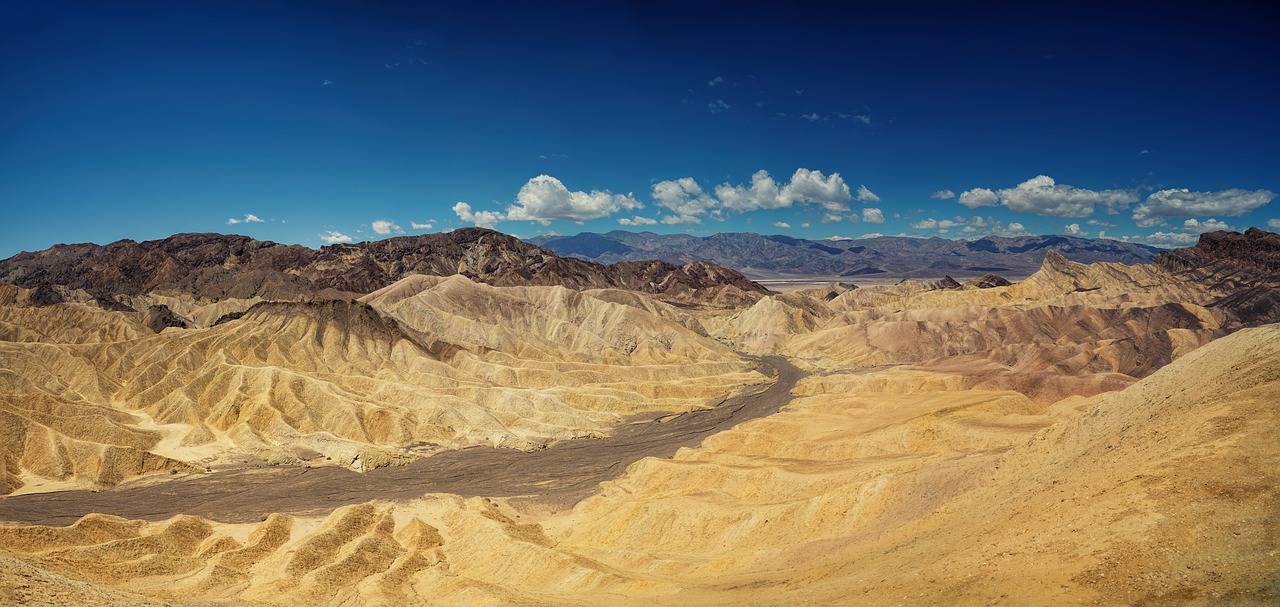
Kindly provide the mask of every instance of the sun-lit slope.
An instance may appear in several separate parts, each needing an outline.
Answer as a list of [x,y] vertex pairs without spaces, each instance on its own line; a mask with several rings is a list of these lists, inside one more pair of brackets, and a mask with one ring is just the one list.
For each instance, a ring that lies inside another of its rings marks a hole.
[[[337,464],[363,470],[443,449],[480,443],[527,449],[555,440],[604,434],[634,413],[692,409],[763,378],[730,349],[696,332],[697,322],[638,294],[624,305],[557,287],[493,287],[460,278],[412,278],[370,298],[376,305],[394,301],[385,312],[362,302],[260,303],[237,317],[205,329],[140,330],[133,338],[82,345],[2,342],[6,424],[15,429],[4,439],[10,491],[22,475],[103,484],[119,482],[119,475],[83,472],[111,465],[86,463],[82,448],[62,446],[70,438],[96,447],[141,449],[168,458],[210,464],[244,453],[279,463]],[[72,432],[75,423],[93,429]]]
[[513,287],[496,289],[459,276],[441,277],[415,276],[360,299],[416,330],[438,336],[447,341],[524,358],[561,362],[635,366],[666,363],[680,357],[716,364],[738,361],[733,352],[690,327],[692,319],[672,323],[670,307],[649,302],[648,309],[635,303],[644,296],[633,294],[631,302],[616,303],[617,294],[605,298],[560,287]]
[[987,288],[943,288],[918,282],[901,285],[848,290],[822,298],[800,293],[767,297],[732,317],[722,316],[706,322],[710,328],[741,349],[751,352],[782,352],[815,369],[857,368],[893,364],[922,364],[932,368],[944,365],[952,372],[973,375],[981,386],[1016,389],[1045,404],[1072,394],[1088,395],[1119,388],[1240,325],[1235,315],[1213,305],[1226,291],[1179,279],[1155,265],[1127,266],[1116,264],[1075,264],[1050,251],[1041,270],[1026,280],[1010,286]]
[[186,472],[194,470],[192,466],[151,452],[161,441],[160,432],[139,427],[137,417],[104,404],[101,387],[92,381],[76,381],[86,377],[83,373],[63,373],[62,369],[84,366],[84,361],[61,353],[57,347],[40,344],[13,344],[0,342],[0,359],[4,359],[4,368],[0,368],[0,468],[0,495],[7,494],[34,481],[73,481],[94,485],[111,485],[138,475],[154,472]]
[[125,313],[104,309],[87,294],[52,288],[29,289],[0,284],[0,341],[17,342],[84,343],[115,341],[135,338],[152,332],[146,327],[143,315],[136,313]]
[[29,566],[163,599],[219,598],[256,605],[420,604],[425,605],[616,605],[992,604],[1274,604],[1280,518],[1280,325],[1240,331],[1192,352],[1123,391],[1041,408],[1015,392],[965,389],[962,376],[905,369],[811,377],[796,390],[802,395],[782,414],[748,422],[670,460],[645,459],[572,511],[533,522],[491,500],[432,495],[410,505],[370,504],[342,508],[322,520],[274,515],[259,525],[220,525],[186,516],[149,524],[92,514],[70,528],[0,527],[0,548],[24,559]]

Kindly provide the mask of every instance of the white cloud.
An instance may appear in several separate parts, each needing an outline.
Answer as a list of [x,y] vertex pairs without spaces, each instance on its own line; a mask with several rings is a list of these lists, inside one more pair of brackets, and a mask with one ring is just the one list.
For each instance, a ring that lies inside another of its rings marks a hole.
[[517,195],[515,204],[508,206],[505,213],[494,211],[474,211],[468,203],[460,202],[454,205],[453,210],[462,220],[483,227],[492,227],[501,221],[534,221],[546,226],[553,220],[563,220],[579,222],[605,217],[624,210],[642,209],[644,205],[630,195],[613,194],[607,191],[570,191],[556,178],[546,175],[540,175],[527,181]]
[[382,235],[387,235],[393,232],[400,234],[404,234],[404,230],[398,225],[388,220],[376,220],[371,223],[372,230],[377,234]]
[[815,113],[808,114],[802,114],[801,117],[810,122],[815,122],[821,119],[819,115]]
[[[813,171],[800,167],[793,175],[790,181],[782,190],[780,195],[789,207],[793,202],[818,203],[828,212],[843,212],[848,210],[848,204],[851,199],[850,189],[838,173],[833,173],[826,178],[821,171]],[[860,192],[866,188],[860,188]]]
[[787,229],[792,228],[790,224],[786,222],[779,221],[773,223],[772,226],[778,228]]
[[[824,214],[820,221],[824,224],[829,223],[833,223],[842,221],[846,218],[838,213],[831,213],[829,212]],[[857,221],[857,216],[851,216],[850,219],[855,222]]]
[[717,76],[706,83],[708,87],[715,87],[724,83],[724,78],[721,76]]
[[264,222],[264,220],[253,214],[246,214],[243,219],[230,218],[226,221],[228,225],[233,225],[243,223],[255,223]]
[[620,225],[627,226],[637,226],[654,225],[658,223],[658,221],[648,217],[634,216],[630,218],[621,218],[617,220]]
[[1136,221],[1159,225],[1159,217],[1190,217],[1216,215],[1232,217],[1239,216],[1265,205],[1275,198],[1275,193],[1265,189],[1253,191],[1235,188],[1212,192],[1193,192],[1184,188],[1157,191],[1148,196],[1146,200],[1135,208],[1132,218]]
[[668,224],[691,223],[701,223],[700,217],[717,207],[719,203],[703,191],[693,178],[686,177],[681,179],[661,181],[652,185],[652,196],[658,206],[668,209],[672,214],[663,218],[663,223]]
[[713,114],[717,114],[727,110],[732,107],[721,99],[718,99],[708,104],[708,109]]
[[1087,237],[1089,233],[1081,230],[1079,223],[1072,223],[1064,226],[1063,234],[1067,236],[1080,237]]
[[929,218],[922,220],[908,223],[914,229],[928,230],[945,229],[949,229],[963,225],[963,221],[955,221],[948,219],[938,220]]
[[1027,235],[1025,227],[1022,223],[1013,222],[1006,224],[993,217],[976,216],[966,217],[957,216],[953,219],[937,219],[929,218],[909,223],[910,227],[917,230],[933,231],[939,234],[948,234],[952,230],[959,228],[960,235],[964,237],[974,237],[990,235],[1005,236],[1009,237]]
[[877,224],[881,224],[885,223],[885,219],[881,210],[877,208],[864,208],[862,211],[862,221],[866,223]]
[[1267,222],[1267,226],[1273,229],[1280,229],[1280,219],[1269,219]]
[[546,175],[540,175],[526,182],[517,195],[516,204],[507,208],[506,220],[521,220],[536,221],[545,225],[551,220],[566,220],[579,222],[608,216],[622,210],[642,209],[644,205],[629,195],[613,194],[607,191],[571,192],[556,178]]
[[[837,172],[826,177],[821,171],[798,168],[786,185],[780,188],[777,182],[763,169],[752,175],[750,186],[722,184],[715,188],[715,198],[691,197],[691,211],[700,207],[707,209],[718,207],[742,213],[751,211],[792,207],[795,203],[818,204],[830,215],[848,212],[848,203],[852,197],[848,186]],[[660,205],[675,209],[660,199]],[[655,185],[655,199],[659,197]]]
[[[875,232],[864,234],[857,237],[857,239],[865,239],[883,237],[884,235],[883,233]],[[832,238],[835,239],[835,237]]]
[[956,197],[955,192],[949,189],[943,189],[933,192],[930,196],[930,198],[941,200],[948,200]]
[[1138,200],[1136,193],[1125,190],[1105,190],[1095,191],[1057,183],[1051,177],[1039,175],[1012,188],[999,190],[997,193],[1002,204],[1011,210],[1060,217],[1086,217],[1092,214],[1096,206],[1102,206],[1109,213],[1116,213]]
[[434,225],[434,221],[429,221],[425,223],[411,222],[411,228],[415,230],[429,230],[433,229]]
[[808,222],[802,222],[800,225],[801,228],[808,228],[810,227],[810,223]]
[[856,197],[858,201],[865,203],[878,203],[881,201],[880,197],[871,191],[864,185],[858,185]]
[[971,209],[981,207],[998,206],[999,200],[995,192],[989,189],[983,188],[974,188],[962,193],[959,197],[958,202],[963,205]]
[[328,230],[318,235],[321,240],[329,244],[348,243],[352,242],[352,237],[332,230]]
[[1158,231],[1150,235],[1144,236],[1124,236],[1122,240],[1128,242],[1135,242],[1163,248],[1172,248],[1188,246],[1196,243],[1199,238],[1197,234],[1191,234],[1180,232],[1164,232]]
[[866,126],[872,126],[873,122],[871,116],[868,114],[860,114],[853,117],[857,120],[862,123]]
[[1200,221],[1194,218],[1190,218],[1184,221],[1181,231],[1185,233],[1196,234],[1217,231],[1231,231],[1235,229],[1226,223],[1213,218]]
[[494,211],[485,211],[473,212],[471,207],[468,203],[462,202],[458,202],[452,208],[456,215],[465,222],[471,223],[479,227],[492,228],[498,223],[505,220],[503,213]]
[[1100,220],[1095,219],[1091,219],[1085,222],[1089,225],[1094,225],[1107,228],[1116,227],[1117,224]]

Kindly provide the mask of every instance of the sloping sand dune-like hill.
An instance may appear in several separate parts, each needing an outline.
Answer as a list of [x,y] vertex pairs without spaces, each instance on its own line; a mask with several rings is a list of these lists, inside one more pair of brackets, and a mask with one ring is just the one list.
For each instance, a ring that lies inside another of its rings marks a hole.
[[[1280,281],[1248,260],[1231,261],[1230,248],[1204,267],[1172,269],[1166,263],[1131,266],[1110,263],[1076,264],[1049,250],[1041,270],[1018,284],[971,289],[941,288],[918,282],[836,291],[817,297],[803,293],[769,296],[733,316],[721,315],[704,323],[737,347],[749,352],[782,352],[816,368],[866,367],[889,364],[940,364],[945,357],[953,371],[984,377],[985,385],[1018,389],[1045,404],[1071,394],[1092,394],[1117,387],[1148,374],[1189,351],[1236,328],[1264,322],[1277,313],[1267,305]],[[1271,242],[1261,233],[1247,237],[1264,248]]]
[[1192,352],[1122,391],[1041,408],[1016,392],[964,389],[962,378],[946,373],[900,369],[812,377],[797,388],[800,397],[783,413],[741,425],[669,460],[644,459],[572,511],[534,519],[493,500],[435,496],[400,505],[375,502],[342,508],[319,520],[276,515],[259,524],[221,525],[186,516],[149,524],[93,514],[68,528],[0,526],[0,549],[22,560],[24,574],[45,597],[95,584],[145,600],[215,599],[253,605],[420,604],[424,605],[581,604],[656,605],[949,604],[1267,604],[1274,601],[1280,486],[1277,415],[1280,393],[1280,328],[1271,325],[1237,332]]
[[[343,465],[362,470],[445,449],[480,444],[531,449],[553,440],[604,434],[634,413],[689,410],[761,379],[748,361],[698,331],[699,325],[678,311],[637,294],[622,304],[559,287],[493,287],[459,277],[415,277],[370,296],[367,303],[340,301],[261,303],[209,329],[169,329],[158,335],[137,327],[103,343],[62,344],[43,339],[1,343],[6,446],[3,451],[10,492],[26,477],[110,484],[144,471],[172,469],[176,460],[211,466],[245,454],[283,464]],[[12,316],[28,319],[28,328],[56,324],[57,317],[43,318],[51,308],[85,305],[66,303],[44,308],[0,307]],[[115,459],[127,456],[143,463],[122,467]],[[89,456],[78,446],[76,440],[93,447]]]

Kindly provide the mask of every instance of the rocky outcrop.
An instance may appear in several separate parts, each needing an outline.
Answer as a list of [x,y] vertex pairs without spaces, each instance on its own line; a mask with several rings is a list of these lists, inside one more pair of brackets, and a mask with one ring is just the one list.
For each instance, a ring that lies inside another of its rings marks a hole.
[[1202,234],[1198,243],[1192,247],[1161,252],[1154,263],[1170,271],[1175,272],[1204,268],[1224,261],[1236,266],[1246,267],[1262,272],[1280,274],[1280,235],[1255,228],[1250,228],[1243,233],[1221,231]]
[[1010,281],[996,274],[986,274],[982,276],[968,281],[964,283],[963,287],[983,289],[998,287],[1008,286],[1012,284]]
[[1254,326],[1280,321],[1280,235],[1250,227],[1245,233],[1220,231],[1202,234],[1198,243],[1192,247],[1162,252],[1155,262],[1157,266],[1186,280],[1205,284],[1221,296],[1209,306],[1229,311],[1245,326]]
[[152,292],[187,293],[206,300],[263,298],[277,300],[349,298],[377,290],[412,274],[444,276],[460,274],[475,281],[500,286],[560,285],[575,289],[618,288],[676,297],[697,298],[701,290],[728,287],[757,297],[769,291],[736,271],[700,261],[683,265],[657,261],[605,265],[566,257],[493,230],[469,228],[446,233],[391,238],[379,241],[333,245],[314,250],[298,245],[286,245],[235,235],[209,234],[181,234],[160,240],[141,242],[122,240],[103,246],[91,244],[58,245],[41,252],[21,254],[0,262],[0,282],[37,290],[46,304],[58,302],[53,286],[77,289],[114,302],[117,296],[136,296]]

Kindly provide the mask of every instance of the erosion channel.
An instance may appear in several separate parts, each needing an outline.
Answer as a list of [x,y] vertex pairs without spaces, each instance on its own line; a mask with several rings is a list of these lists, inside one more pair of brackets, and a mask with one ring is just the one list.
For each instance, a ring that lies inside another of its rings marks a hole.
[[450,493],[465,496],[516,497],[557,508],[567,508],[595,492],[600,483],[620,476],[630,464],[645,457],[669,457],[682,447],[696,447],[704,438],[751,419],[773,414],[790,401],[792,388],[806,373],[778,355],[759,358],[760,371],[776,380],[762,389],[729,398],[715,407],[621,426],[606,438],[563,441],[534,452],[479,446],[441,453],[401,466],[379,468],[363,474],[339,467],[286,467],[270,466],[212,472],[158,483],[145,480],[98,492],[83,490],[21,495],[0,500],[0,520],[49,525],[69,525],[88,513],[106,513],[130,519],[162,520],[182,513],[228,523],[255,522],[274,512],[319,516],[343,505],[362,503],[373,499],[408,500],[430,493]]

